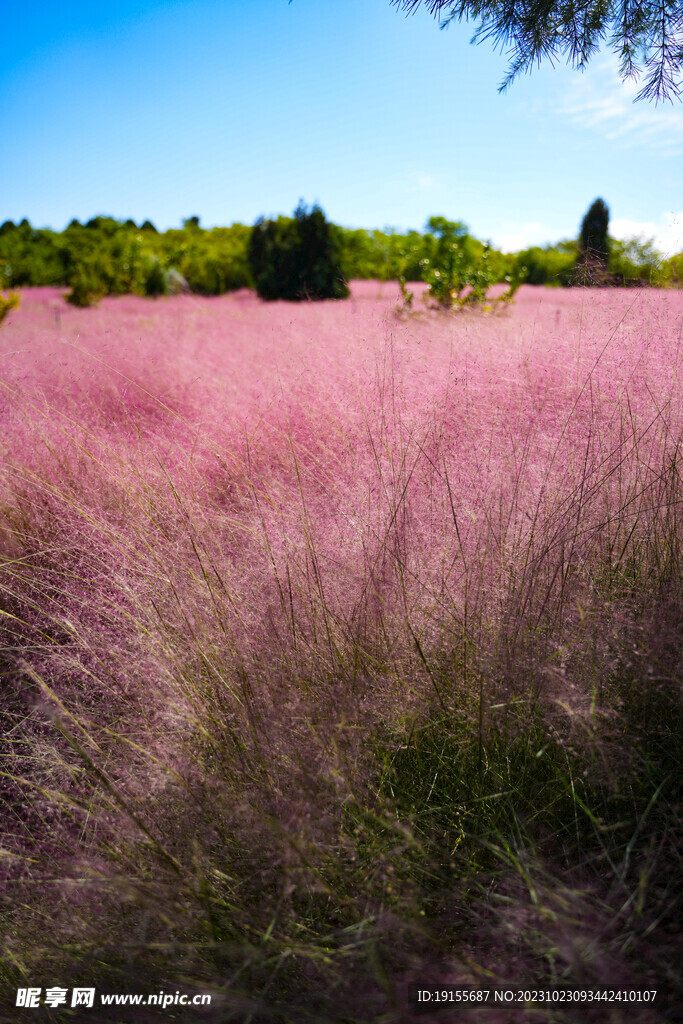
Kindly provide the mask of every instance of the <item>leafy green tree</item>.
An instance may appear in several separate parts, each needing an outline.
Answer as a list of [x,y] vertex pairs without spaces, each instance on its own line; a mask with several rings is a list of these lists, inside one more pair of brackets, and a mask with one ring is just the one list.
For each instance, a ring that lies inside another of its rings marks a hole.
[[281,217],[276,220],[259,219],[254,226],[249,244],[248,257],[250,267],[259,297],[266,299],[284,299],[292,301],[308,299],[345,298],[350,293],[340,270],[341,261],[332,227],[326,220],[321,209],[315,205],[309,213],[301,202],[292,218]]
[[392,280],[402,278],[406,280],[422,280],[421,260],[428,255],[424,236],[413,230],[404,235],[393,231],[354,229],[332,226],[341,260],[342,273],[346,280],[357,278],[363,279]]
[[609,263],[610,276],[614,279],[615,283],[624,286],[636,286],[641,285],[662,286],[670,282],[666,263],[655,248],[653,240],[634,238],[622,240],[610,238],[609,243],[610,254]]
[[575,68],[584,68],[607,39],[619,57],[621,79],[644,77],[644,84],[636,98],[656,101],[680,97],[683,65],[683,46],[681,32],[683,18],[681,0],[534,0],[391,0],[393,5],[411,14],[424,3],[444,28],[453,21],[474,20],[477,26],[472,42],[490,41],[510,56],[509,70],[499,89],[504,90],[521,72],[528,72],[545,58],[554,63],[563,57]]
[[663,263],[662,271],[662,275],[664,283],[677,287],[683,287],[683,252],[671,257]]
[[552,245],[542,247],[534,246],[518,253],[515,259],[515,269],[518,275],[522,277],[526,283],[534,285],[543,285],[566,286],[573,283],[575,270],[578,254],[578,247],[576,241],[567,241]]
[[254,285],[247,257],[248,244],[252,231],[250,227],[240,224],[235,224],[228,228],[214,228],[209,231],[197,230],[196,226],[167,232],[159,237],[159,253],[163,247],[163,260],[165,268],[177,270],[192,291],[204,295],[220,295],[227,291]]
[[2,280],[0,286],[19,287],[34,285],[57,285],[65,282],[65,269],[60,236],[51,230],[43,229],[34,230],[25,220],[21,225],[6,227],[0,231],[0,264],[2,268]]

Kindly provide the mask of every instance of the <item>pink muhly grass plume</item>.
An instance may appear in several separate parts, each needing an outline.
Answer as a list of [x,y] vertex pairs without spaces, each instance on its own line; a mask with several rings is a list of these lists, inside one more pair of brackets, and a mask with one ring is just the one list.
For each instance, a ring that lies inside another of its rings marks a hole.
[[[96,891],[112,932],[125,935],[125,919],[99,884],[104,879],[131,901],[148,892],[151,935],[210,935],[215,947],[274,936],[284,950],[303,940],[295,920],[342,932],[351,957],[364,928],[404,938],[387,972],[417,973],[431,958],[462,979],[467,973],[449,945],[439,946],[420,907],[419,825],[393,811],[385,782],[426,722],[465,720],[474,744],[472,785],[483,786],[486,742],[493,757],[507,727],[515,745],[539,706],[561,750],[604,764],[606,780],[625,770],[626,753],[599,744],[600,729],[617,721],[616,679],[626,658],[617,635],[637,636],[643,605],[674,584],[682,411],[679,378],[683,295],[676,291],[520,288],[514,306],[500,315],[395,314],[399,288],[394,283],[354,282],[348,302],[264,303],[245,291],[210,300],[184,294],[153,303],[138,297],[105,298],[95,310],[70,308],[55,289],[28,289],[0,334],[0,597],[12,684],[5,717],[21,741],[4,754],[15,824],[6,828],[14,876],[27,884],[45,869],[65,876],[75,863],[89,880],[70,928],[92,950],[100,942],[87,906]],[[220,989],[230,952],[210,966],[186,953],[198,976]],[[319,986],[326,962],[313,937],[302,977]],[[647,641],[653,664],[668,664],[672,626]],[[354,962],[367,991],[381,1004],[380,970]],[[560,898],[539,866],[548,904],[564,923]],[[438,913],[463,914],[457,882]],[[562,934],[568,963],[581,939],[568,923]],[[502,890],[517,893],[519,879],[510,862]],[[40,849],[50,853],[42,868],[25,866]],[[493,928],[485,941],[507,955]],[[370,858],[359,875],[362,842]]]

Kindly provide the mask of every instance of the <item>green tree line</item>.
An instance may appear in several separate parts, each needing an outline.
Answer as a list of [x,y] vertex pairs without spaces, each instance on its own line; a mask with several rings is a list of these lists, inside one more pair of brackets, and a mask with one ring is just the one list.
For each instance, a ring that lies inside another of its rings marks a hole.
[[84,225],[74,219],[63,232],[33,228],[25,218],[18,226],[7,220],[0,228],[0,285],[7,287],[38,285],[70,286],[70,299],[77,305],[87,305],[103,296],[129,293],[155,296],[183,286],[199,294],[216,295],[252,284],[247,258],[247,247],[252,228],[240,224],[204,231],[199,226],[198,218],[188,218],[182,228],[159,232],[149,220],[138,226],[131,220],[122,222],[109,217],[95,217]]
[[[424,231],[401,232],[345,228],[325,222],[317,208],[302,221],[301,206],[292,217],[281,217],[274,221],[259,220],[253,227],[238,223],[228,227],[202,228],[197,217],[185,219],[183,227],[160,232],[147,220],[142,225],[99,215],[83,225],[74,219],[63,232],[35,228],[25,219],[18,224],[6,220],[0,227],[0,288],[48,285],[69,287],[69,300],[77,305],[89,305],[106,295],[134,294],[156,296],[184,288],[200,295],[217,295],[243,287],[257,287],[265,271],[255,261],[260,242],[291,238],[309,221],[320,220],[319,230],[328,231],[325,252],[334,253],[334,273],[341,283],[354,278],[429,282],[432,293],[445,305],[444,294],[460,294],[463,288],[478,288],[478,282],[523,281],[534,284],[569,285],[577,283],[576,269],[581,257],[581,238],[543,247],[532,247],[516,254],[503,254],[472,236],[464,223],[432,216]],[[683,282],[683,253],[663,261],[650,242],[609,239],[602,283],[622,284],[679,285]],[[272,298],[278,295],[277,286],[269,285]]]

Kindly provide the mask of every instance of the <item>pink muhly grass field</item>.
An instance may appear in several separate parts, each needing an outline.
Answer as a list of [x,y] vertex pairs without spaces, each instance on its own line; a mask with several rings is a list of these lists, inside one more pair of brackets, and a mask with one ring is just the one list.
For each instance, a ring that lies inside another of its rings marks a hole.
[[[668,686],[677,638],[683,294],[679,291],[520,288],[513,306],[499,313],[399,313],[395,283],[353,282],[349,301],[265,304],[246,291],[219,298],[107,298],[96,309],[76,310],[54,289],[27,289],[0,331],[0,590],[8,696],[4,716],[13,739],[4,756],[9,815],[3,827],[11,892],[37,907],[35,919],[15,919],[10,901],[6,953],[30,964],[40,918],[39,878],[81,874],[60,925],[75,950],[64,978],[89,956],[117,967],[110,943],[146,915],[133,962],[138,977],[164,974],[145,944],[192,934],[194,954],[182,953],[200,988],[211,988],[226,1021],[246,1011],[226,981],[231,953],[201,960],[202,941],[239,943],[215,918],[226,913],[256,949],[266,932],[279,951],[298,949],[303,991],[358,985],[370,1020],[385,1010],[386,987],[363,943],[364,930],[389,946],[382,970],[390,987],[438,964],[440,980],[475,980],[459,956],[510,983],[506,927],[538,910],[511,858],[501,870],[499,889],[508,900],[463,936],[465,953],[434,937],[463,919],[458,884],[441,885],[437,916],[406,865],[425,838],[418,825],[395,809],[389,776],[426,721],[460,722],[471,742],[480,801],[495,783],[485,775],[506,735],[514,745],[535,714],[566,760],[583,757],[589,782],[610,793],[629,758],[607,735],[620,735],[621,677]],[[556,923],[543,925],[569,978],[583,939],[580,905],[588,933],[604,926],[609,899],[589,872],[561,883],[575,886],[575,906],[562,911],[558,885],[538,867],[539,902]],[[590,978],[618,982],[632,969],[606,938],[582,963]],[[273,968],[266,948],[244,993],[266,992]],[[317,920],[349,952],[318,956]],[[579,798],[571,767],[559,790],[576,812]],[[368,807],[394,839],[379,838],[356,807]],[[529,983],[544,955],[519,952]],[[359,875],[358,834],[372,855]],[[109,939],[97,933],[97,916],[107,921]]]

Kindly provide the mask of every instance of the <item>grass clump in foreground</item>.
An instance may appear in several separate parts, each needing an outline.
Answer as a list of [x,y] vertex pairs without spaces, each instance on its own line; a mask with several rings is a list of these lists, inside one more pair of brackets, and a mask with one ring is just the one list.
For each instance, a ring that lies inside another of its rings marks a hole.
[[[558,985],[659,989],[656,1004],[615,1007],[613,1020],[669,1021],[677,999],[676,878],[680,868],[678,773],[681,594],[679,411],[667,346],[628,354],[613,329],[578,373],[571,344],[552,355],[559,374],[529,357],[492,380],[482,339],[464,386],[440,373],[437,349],[429,390],[415,380],[409,353],[388,346],[369,381],[318,378],[313,404],[297,375],[276,411],[262,409],[257,430],[226,430],[222,422],[195,427],[191,413],[137,385],[116,390],[103,378],[96,407],[62,394],[58,403],[10,383],[12,446],[2,481],[3,859],[3,987],[90,984],[105,992],[211,992],[212,1008],[173,1009],[178,1021],[411,1021],[406,985],[428,981],[531,987]],[[534,1012],[533,1020],[573,1021],[571,1007]],[[599,1006],[581,1009],[582,1020],[608,1020]],[[78,1019],[78,1011],[59,1009],[44,1019]],[[159,1019],[153,1008],[129,1019]]]

